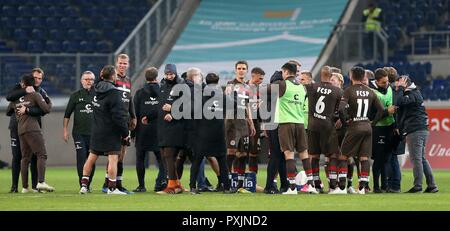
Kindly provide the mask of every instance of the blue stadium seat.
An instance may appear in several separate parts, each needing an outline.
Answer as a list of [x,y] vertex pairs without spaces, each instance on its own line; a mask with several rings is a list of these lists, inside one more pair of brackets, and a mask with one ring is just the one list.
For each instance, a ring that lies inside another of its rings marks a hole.
[[442,1],[438,0],[430,0],[430,8],[436,10],[440,13],[443,13],[445,11],[444,4]]
[[122,12],[120,13],[123,15],[129,16],[134,15],[138,12],[137,11],[135,7],[128,6],[121,9]]
[[445,46],[446,42],[446,36],[442,34],[435,34],[437,35],[432,35],[432,43],[433,47],[438,47]]
[[44,49],[42,42],[39,40],[31,40],[29,41],[28,42],[27,51],[31,53],[41,53],[45,50]]
[[427,100],[431,99],[430,98],[430,96],[433,91],[432,85],[430,84],[428,85],[422,86],[421,91],[422,94],[424,99]]
[[77,18],[75,18],[73,22],[72,28],[77,29],[82,29],[85,24],[83,19],[79,17]]
[[18,15],[22,17],[29,17],[33,16],[33,13],[32,8],[23,5],[18,7]]
[[61,17],[60,23],[60,27],[63,29],[67,29],[72,28],[72,27],[74,23],[74,19],[70,17],[63,17],[62,19]]
[[407,24],[406,29],[406,34],[409,36],[412,32],[416,32],[418,29],[418,27],[416,23],[415,22],[411,22]]
[[44,40],[46,36],[45,35],[44,31],[40,29],[33,29],[31,33],[31,38],[37,40]]
[[425,71],[427,75],[431,75],[432,69],[432,64],[430,62],[426,62],[422,65],[424,65]]
[[115,28],[115,23],[112,19],[106,18],[102,18],[98,23],[99,26],[104,30],[111,30]]
[[99,53],[108,53],[112,51],[110,44],[106,41],[100,41],[96,43],[96,51]]
[[415,41],[414,48],[415,54],[429,54],[430,50],[429,49],[429,41],[424,39],[418,39]]
[[435,29],[437,31],[447,31],[448,29],[446,24],[443,24],[441,23],[437,25],[436,24]]
[[31,26],[30,19],[31,18],[25,17],[20,17],[16,18],[16,21],[17,27],[22,28],[29,28]]
[[86,38],[84,39],[88,40],[95,41],[99,39],[100,37],[100,36],[97,30],[92,29],[88,29],[90,30],[87,30],[86,34]]
[[393,25],[398,25],[398,23],[396,19],[396,14],[394,12],[390,11],[384,13],[384,21],[388,26]]
[[377,2],[377,6],[382,9],[389,9],[390,7],[390,1],[386,0],[380,0]]
[[43,9],[45,8],[40,6],[35,6],[34,8],[33,6],[32,13],[33,11],[33,16],[38,17],[45,17],[47,16]]
[[398,13],[396,19],[400,25],[404,25],[408,23],[410,19],[410,16],[409,11],[400,11],[402,12]]
[[390,34],[388,38],[388,47],[391,49],[395,49],[393,48],[397,47],[399,39],[398,41],[398,38],[394,35],[396,34]]
[[18,27],[16,25],[16,21],[14,17],[1,17],[0,22],[2,26],[3,27],[9,29]]
[[65,31],[60,30],[56,29],[52,29],[49,32],[49,36],[47,37],[51,40],[62,40],[66,39],[66,36],[64,34]]
[[88,18],[99,17],[101,14],[99,9],[97,8],[99,7],[94,6],[90,6],[85,9],[85,14]]
[[46,26],[51,29],[58,29],[62,28],[60,26],[60,18],[52,17],[48,17],[46,20]]
[[67,35],[69,36],[67,37],[71,39],[72,40],[77,40],[79,41],[85,39],[86,35],[85,36],[84,30],[70,29],[69,28]]
[[438,96],[438,100],[448,100],[447,90],[446,90],[445,86],[441,85],[434,88],[433,88],[436,92],[437,98]]
[[16,17],[18,16],[18,12],[16,7],[6,5],[2,7],[2,14],[5,16],[12,17]]
[[26,31],[23,29],[15,29],[14,32],[14,38],[17,40],[24,40],[28,39],[28,35]]
[[34,28],[44,28],[45,26],[45,24],[42,18],[40,17],[32,17],[30,20],[31,27]]
[[62,7],[53,5],[54,6],[49,7],[48,10],[49,15],[51,15],[55,17],[65,17],[64,12]]
[[64,8],[64,16],[69,17],[79,17],[78,13],[76,8],[72,6],[68,6]]
[[433,25],[437,24],[439,19],[438,12],[433,10],[427,13],[427,22],[429,25]]
[[50,40],[48,41],[46,41],[46,46],[45,48],[46,52],[51,53],[62,53],[62,43],[60,41]]
[[95,52],[95,48],[93,43],[90,41],[81,41],[80,44],[80,51],[84,53],[93,53]]
[[138,8],[138,14],[137,14],[139,18],[143,18],[148,12],[150,9],[150,8],[143,6],[145,7],[142,7]]
[[414,15],[413,18],[414,21],[417,25],[419,27],[423,25],[425,21],[425,19],[424,15],[422,11],[417,11],[412,15]]
[[110,6],[107,8],[106,9],[105,15],[108,17],[117,17],[121,14],[120,13],[119,9],[115,6]]
[[428,10],[429,6],[427,1],[425,0],[416,0],[415,3],[415,8],[417,9],[421,9],[425,11]]
[[23,39],[21,40],[16,40],[16,46],[15,48],[21,51],[25,51],[27,50],[28,40]]
[[12,52],[12,48],[10,48],[5,45],[0,45],[0,53],[11,53]]
[[62,43],[63,52],[70,53],[75,53],[79,51],[79,45],[78,43],[74,41],[67,40]]

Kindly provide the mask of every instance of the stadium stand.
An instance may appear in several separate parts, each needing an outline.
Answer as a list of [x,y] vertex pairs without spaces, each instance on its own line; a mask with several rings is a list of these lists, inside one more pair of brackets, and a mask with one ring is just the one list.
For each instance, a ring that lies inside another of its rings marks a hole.
[[440,54],[447,47],[447,38],[445,34],[433,33],[413,34],[416,32],[443,32],[450,31],[450,1],[440,0],[377,0],[377,6],[383,9],[384,15],[383,26],[389,37],[388,39],[389,55],[387,64],[378,62],[366,64],[358,64],[367,69],[373,70],[379,67],[388,66],[393,66],[398,70],[399,74],[403,74],[411,76],[416,84],[421,88],[425,99],[430,100],[450,100],[450,76],[432,76],[432,64],[429,62],[421,62],[417,63],[408,61],[408,56]]
[[[1,0],[0,13],[0,53],[4,54],[13,53],[49,53],[53,54],[74,53],[111,53],[121,44],[136,25],[152,6],[151,1],[134,0],[124,1],[113,0],[109,1],[101,0],[60,0],[56,1],[46,0]],[[75,89],[75,85],[58,85],[76,78],[70,73],[75,73],[74,58],[61,58],[57,56],[40,60],[40,65],[45,71],[49,81],[44,81],[49,86],[45,86],[52,95],[68,94]],[[19,75],[30,70],[34,66],[34,62],[26,58],[16,57],[4,57],[0,58],[0,71],[1,81],[0,94],[4,94],[6,89],[16,82]],[[86,70],[98,71],[101,67],[107,63],[107,59],[103,57],[94,59],[82,60],[81,69]]]

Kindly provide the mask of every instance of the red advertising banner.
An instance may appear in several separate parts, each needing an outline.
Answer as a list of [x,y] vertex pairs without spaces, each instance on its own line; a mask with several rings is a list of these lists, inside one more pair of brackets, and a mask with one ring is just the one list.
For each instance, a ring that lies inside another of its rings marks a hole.
[[[430,131],[425,151],[426,151],[426,158],[429,162],[432,168],[441,169],[450,169],[450,109],[426,109],[429,117],[429,127]],[[406,168],[412,168],[411,160],[408,157],[403,167]],[[408,153],[408,150],[405,152]]]
[[[432,168],[441,169],[450,169],[450,132],[440,131],[431,131],[428,138],[427,144],[425,150],[426,154],[426,158],[429,162]],[[409,158],[408,158],[405,163],[403,167],[408,168],[412,168],[412,165]],[[408,149],[406,152],[408,153]]]
[[442,131],[449,132],[450,130],[450,109],[427,109],[427,111],[429,119],[429,125],[430,131]]

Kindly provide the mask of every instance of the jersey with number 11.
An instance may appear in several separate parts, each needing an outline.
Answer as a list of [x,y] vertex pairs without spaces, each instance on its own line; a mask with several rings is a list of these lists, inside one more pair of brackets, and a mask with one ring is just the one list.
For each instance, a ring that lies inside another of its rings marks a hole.
[[381,107],[382,108],[381,104],[373,90],[366,86],[361,84],[357,84],[348,87],[344,92],[343,99],[344,101],[348,102],[347,111],[351,121],[351,125],[362,124],[360,123],[369,124],[370,120],[368,115],[370,115],[372,110],[376,110]]

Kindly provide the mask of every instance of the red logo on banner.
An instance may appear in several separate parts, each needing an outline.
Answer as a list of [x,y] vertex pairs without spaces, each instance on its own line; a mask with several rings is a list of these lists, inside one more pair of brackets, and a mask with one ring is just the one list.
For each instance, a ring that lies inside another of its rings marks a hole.
[[444,131],[449,132],[450,130],[450,109],[427,109],[427,111],[429,119],[429,127],[430,131]]

